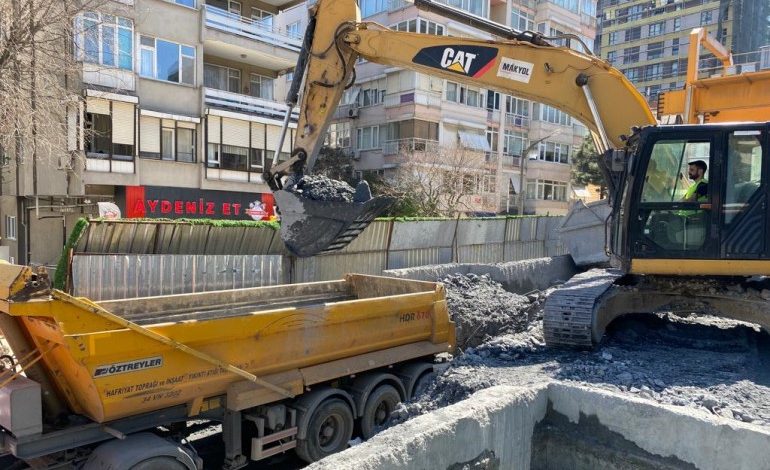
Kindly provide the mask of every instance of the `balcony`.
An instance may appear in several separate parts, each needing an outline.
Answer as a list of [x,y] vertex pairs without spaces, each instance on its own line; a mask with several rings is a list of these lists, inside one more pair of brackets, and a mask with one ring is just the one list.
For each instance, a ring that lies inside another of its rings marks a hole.
[[289,68],[294,66],[302,44],[302,38],[290,35],[275,28],[267,26],[258,21],[232,13],[210,5],[203,5],[204,11],[204,48],[206,53],[239,62],[244,62],[273,70],[279,70]]
[[383,146],[383,155],[387,156],[391,155],[408,154],[416,152],[438,152],[439,148],[439,141],[417,138],[408,138],[404,139],[386,141]]
[[530,119],[529,117],[512,113],[506,113],[506,125],[511,126],[524,128],[528,128],[530,124]]
[[[278,102],[250,96],[209,88],[204,88],[205,104],[209,106],[247,114],[261,116],[270,119],[283,120],[286,112],[286,105]],[[292,110],[292,121],[296,122],[298,118],[298,109]]]

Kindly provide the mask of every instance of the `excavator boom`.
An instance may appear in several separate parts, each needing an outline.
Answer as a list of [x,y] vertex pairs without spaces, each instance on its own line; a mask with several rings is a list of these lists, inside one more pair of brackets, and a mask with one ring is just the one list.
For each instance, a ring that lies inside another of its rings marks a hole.
[[[519,39],[494,41],[393,31],[379,24],[360,21],[360,12],[355,0],[320,0],[310,11],[312,25],[306,33],[307,61],[297,130],[292,158],[272,169],[267,181],[275,181],[277,176],[311,169],[323,143],[325,134],[344,91],[354,79],[354,64],[359,56],[371,62],[403,68],[544,103],[563,111],[581,121],[589,128],[600,151],[621,148],[633,128],[657,123],[644,99],[622,73],[597,57],[567,48],[550,46],[534,33],[516,35]],[[287,214],[283,212],[282,237],[292,251],[297,252],[322,229],[327,230],[328,246],[343,247],[336,235],[328,233],[329,221],[317,215],[310,218],[309,213],[322,214],[324,209],[304,207],[311,203],[280,190],[275,196],[281,210],[281,199],[298,211]],[[376,216],[373,205],[370,210],[356,211],[368,214],[364,220],[341,207],[334,210],[339,223],[331,224],[350,241]],[[304,256],[324,250],[324,242],[302,252]],[[295,80],[302,76],[302,70],[296,70]],[[346,228],[354,225],[360,228],[352,232]]]

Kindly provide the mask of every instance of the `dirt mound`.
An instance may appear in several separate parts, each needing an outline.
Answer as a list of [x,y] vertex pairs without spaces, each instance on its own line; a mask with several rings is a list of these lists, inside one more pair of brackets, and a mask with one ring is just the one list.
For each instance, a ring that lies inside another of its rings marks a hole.
[[292,192],[299,194],[303,197],[314,200],[322,201],[343,202],[353,202],[356,190],[347,183],[343,181],[334,180],[322,175],[304,175],[293,188],[286,188]]
[[533,315],[541,303],[537,294],[529,297],[507,292],[499,283],[492,281],[488,275],[478,275],[472,274],[464,275],[459,274],[446,277],[440,280],[446,287],[449,313],[457,328],[457,345],[461,350],[479,345],[490,338],[501,335],[525,330],[534,318]]

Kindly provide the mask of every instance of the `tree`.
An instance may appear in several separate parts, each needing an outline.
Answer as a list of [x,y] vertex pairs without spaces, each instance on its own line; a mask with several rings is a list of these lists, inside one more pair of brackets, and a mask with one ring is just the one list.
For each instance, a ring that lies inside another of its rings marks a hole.
[[404,216],[439,217],[453,217],[463,212],[474,210],[469,197],[484,191],[484,185],[495,188],[492,182],[495,173],[487,168],[484,153],[459,147],[445,147],[409,141],[399,153],[402,162],[393,175],[385,179],[381,194],[396,198],[398,202],[393,215]]
[[354,167],[351,155],[343,149],[325,146],[320,149],[318,158],[313,169],[313,173],[325,176],[331,179],[347,182],[353,186],[358,182],[354,177]]
[[606,195],[606,188],[605,181],[599,166],[599,160],[601,157],[596,150],[591,135],[585,137],[579,149],[572,158],[572,165],[571,176],[573,185],[585,186],[589,184],[598,185],[600,188],[600,194],[603,199]]
[[[103,0],[0,0],[0,154],[6,157],[3,163],[8,177],[8,162],[16,168],[17,191],[20,177],[19,168],[30,161],[33,167],[38,165],[58,167],[60,158],[67,155],[68,136],[79,135],[79,119],[71,118],[80,107],[81,96],[75,88],[78,69],[73,48],[75,18],[82,12],[92,10],[102,4]],[[33,175],[33,186],[36,191],[36,171]]]

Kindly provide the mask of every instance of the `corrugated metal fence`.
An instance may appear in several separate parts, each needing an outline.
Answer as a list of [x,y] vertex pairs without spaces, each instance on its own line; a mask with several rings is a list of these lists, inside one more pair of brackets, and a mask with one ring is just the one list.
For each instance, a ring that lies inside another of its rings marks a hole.
[[381,274],[383,270],[444,263],[494,263],[567,254],[556,233],[562,217],[525,217],[521,218],[502,218],[410,221],[377,220],[346,248],[336,253],[307,258],[297,258],[287,255],[277,231],[268,227],[221,227],[170,222],[124,221],[93,221],[74,248],[70,277],[73,294],[98,300],[269,285],[290,282],[307,282],[339,279],[346,273]]

